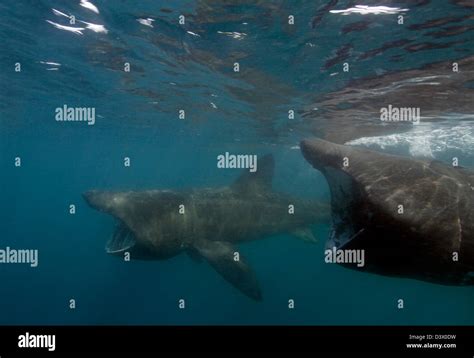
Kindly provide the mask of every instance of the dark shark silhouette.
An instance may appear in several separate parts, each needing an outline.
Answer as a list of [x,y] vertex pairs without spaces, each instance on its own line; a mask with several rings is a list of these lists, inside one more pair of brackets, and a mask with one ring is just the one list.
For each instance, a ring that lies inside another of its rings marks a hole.
[[[167,259],[186,251],[193,258],[202,257],[231,284],[248,296],[256,300],[261,300],[262,296],[256,276],[241,255],[236,255],[237,251],[232,244],[251,240],[260,239],[273,234],[289,232],[307,241],[316,241],[308,226],[323,220],[329,221],[329,206],[314,201],[300,200],[271,190],[274,165],[272,156],[268,155],[259,160],[258,170],[253,173],[246,170],[230,187],[196,189],[185,191],[155,190],[114,192],[93,190],[84,193],[84,198],[91,207],[111,215],[118,219],[119,225],[106,247],[108,253],[122,255],[128,251],[133,259]],[[294,214],[289,214],[289,205],[294,205]],[[180,205],[184,205],[184,213],[179,213]]]
[[449,166],[438,161],[428,161],[380,153],[364,149],[336,144],[318,139],[301,141],[301,150],[307,161],[324,174],[330,186],[333,223],[333,231],[326,248],[336,247],[344,250],[365,249],[365,267],[359,268],[355,265],[344,265],[352,268],[370,271],[381,274],[414,278],[444,284],[460,285],[473,283],[474,261],[474,173],[463,168]]

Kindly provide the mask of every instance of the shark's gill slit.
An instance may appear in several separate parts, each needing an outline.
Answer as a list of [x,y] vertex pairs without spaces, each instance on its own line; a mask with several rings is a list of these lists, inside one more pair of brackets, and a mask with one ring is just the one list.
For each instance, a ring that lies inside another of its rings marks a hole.
[[120,253],[125,251],[135,246],[136,242],[134,233],[121,221],[119,221],[110,239],[106,245],[106,252],[112,254]]

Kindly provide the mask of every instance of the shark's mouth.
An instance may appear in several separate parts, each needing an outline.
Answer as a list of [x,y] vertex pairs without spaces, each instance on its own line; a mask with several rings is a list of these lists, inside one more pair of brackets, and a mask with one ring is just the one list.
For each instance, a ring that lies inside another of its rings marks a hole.
[[305,140],[301,142],[301,149],[303,154],[307,161],[311,163],[313,167],[321,172],[325,177],[328,183],[331,194],[331,212],[333,224],[329,240],[326,243],[326,248],[341,248],[357,238],[361,238],[362,234],[365,230],[365,225],[370,217],[370,213],[367,209],[364,198],[364,194],[360,184],[342,167],[345,158],[348,154],[345,147],[317,139],[312,140]]
[[331,194],[331,211],[333,223],[332,229],[329,240],[326,243],[326,248],[341,248],[358,237],[364,232],[364,228],[361,224],[362,220],[362,216],[365,216],[362,206],[362,193],[357,184],[350,175],[341,170],[329,167],[325,167],[322,171],[328,182]]
[[115,230],[110,239],[107,243],[105,249],[108,254],[118,254],[126,251],[130,249],[135,246],[136,242],[135,235],[123,222],[119,222]]

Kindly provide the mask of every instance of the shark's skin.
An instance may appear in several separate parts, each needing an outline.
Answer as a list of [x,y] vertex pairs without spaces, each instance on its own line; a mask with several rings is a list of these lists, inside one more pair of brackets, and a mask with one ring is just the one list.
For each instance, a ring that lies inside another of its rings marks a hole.
[[[301,149],[306,160],[326,177],[330,187],[333,224],[333,231],[326,248],[355,249],[365,249],[365,267],[359,268],[355,265],[343,264],[348,267],[386,275],[413,278],[448,285],[473,284],[474,260],[474,173],[463,168],[450,166],[438,161],[429,161],[385,154],[364,149],[336,144],[318,139],[301,141]],[[401,214],[399,204],[404,207]]]
[[[329,223],[329,205],[316,202],[299,200],[271,190],[271,182],[273,174],[273,158],[268,155],[259,160],[258,172],[253,173],[246,171],[230,187],[196,189],[185,191],[157,190],[116,192],[95,190],[84,193],[84,198],[91,207],[111,215],[119,220],[120,226],[106,248],[109,253],[123,255],[124,251],[129,251],[132,259],[167,259],[186,251],[193,258],[203,257],[229,282],[248,296],[256,300],[261,300],[262,296],[256,277],[241,255],[236,259],[234,244],[249,240],[260,239],[273,234],[288,232],[308,241],[315,241],[308,227],[323,220]],[[294,205],[294,214],[289,214],[289,205]],[[180,212],[180,205],[184,205],[184,214]]]

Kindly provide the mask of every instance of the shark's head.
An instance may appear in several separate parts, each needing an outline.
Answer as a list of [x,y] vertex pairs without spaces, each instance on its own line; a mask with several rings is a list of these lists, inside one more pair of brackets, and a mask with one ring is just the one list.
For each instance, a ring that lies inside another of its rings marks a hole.
[[[176,240],[170,240],[162,235],[162,231],[166,231],[164,218],[173,216],[174,209],[183,201],[182,197],[169,191],[150,190],[146,191],[112,191],[90,190],[82,194],[88,205],[96,210],[107,214],[115,218],[118,224],[112,236],[106,245],[106,253],[120,255],[128,251],[135,259],[149,259],[153,256],[165,258],[174,255],[179,248]],[[173,228],[172,220],[168,220],[167,229]]]
[[342,263],[347,267],[354,269],[360,269],[382,273],[397,273],[406,248],[401,245],[414,240],[403,240],[396,217],[396,203],[387,202],[387,198],[400,189],[400,185],[394,186],[390,179],[393,173],[397,171],[398,161],[381,153],[374,152],[359,148],[336,144],[318,139],[310,139],[301,142],[300,147],[305,159],[316,169],[324,175],[328,183],[331,195],[332,233],[326,243],[326,249],[331,251],[335,248],[347,252],[362,252],[365,256],[363,267],[353,262]]
[[93,208],[99,211],[115,216],[117,215],[120,207],[125,201],[126,194],[122,192],[116,192],[93,190],[83,193],[83,197],[86,202]]
[[470,214],[474,197],[469,187],[470,182],[474,176],[463,169],[454,168],[441,162],[393,155],[345,145],[340,145],[317,139],[301,141],[301,150],[306,160],[322,173],[327,179],[331,193],[331,206],[333,225],[333,233],[326,247],[363,248],[367,253],[367,262],[380,271],[386,270],[401,275],[402,269],[411,271],[413,275],[431,270],[433,277],[444,279],[450,275],[446,273],[459,268],[452,266],[452,252],[472,252],[469,236],[472,219]]
[[326,244],[327,248],[343,246],[356,238],[360,238],[365,230],[372,214],[372,208],[376,203],[379,192],[375,192],[368,195],[367,190],[381,177],[377,171],[385,166],[384,157],[377,153],[363,149],[333,143],[319,139],[310,139],[301,141],[300,148],[305,158],[313,167],[321,172],[326,177],[331,193],[331,205],[333,228],[330,240]]
[[83,193],[84,200],[93,208],[101,212],[111,215],[118,221],[118,225],[112,236],[106,245],[106,253],[118,255],[126,251],[130,251],[132,249],[136,251],[140,249],[141,246],[136,238],[136,234],[133,229],[129,226],[129,220],[127,220],[127,213],[130,209],[130,205],[126,204],[129,202],[129,193],[125,192],[102,191],[96,190],[91,190]]

